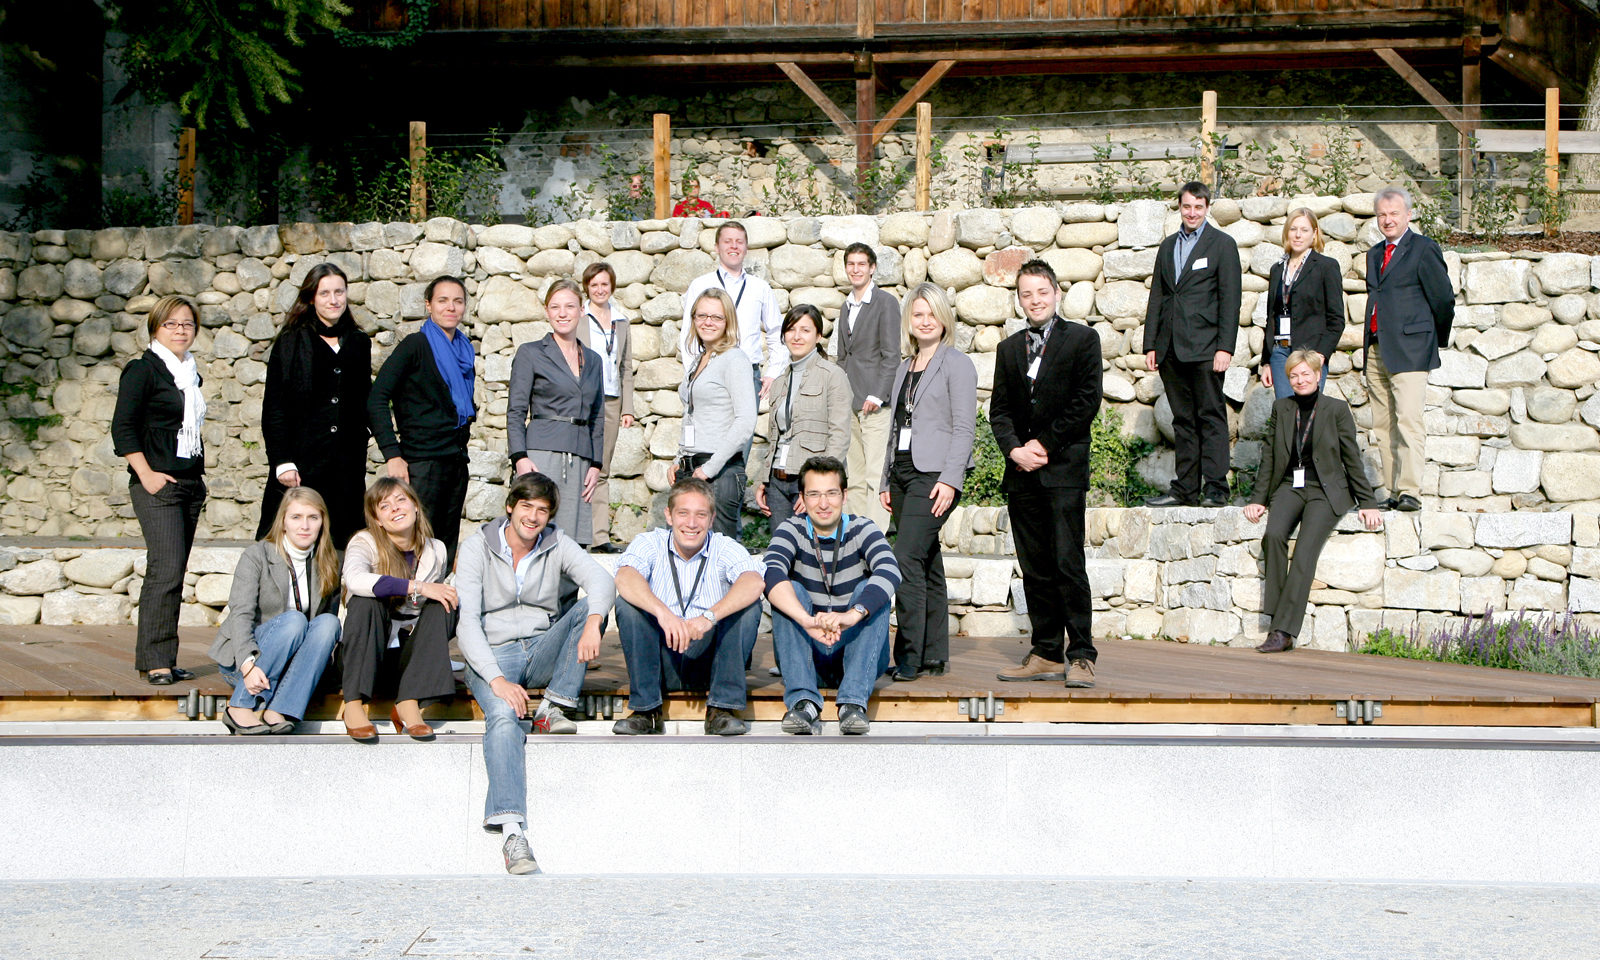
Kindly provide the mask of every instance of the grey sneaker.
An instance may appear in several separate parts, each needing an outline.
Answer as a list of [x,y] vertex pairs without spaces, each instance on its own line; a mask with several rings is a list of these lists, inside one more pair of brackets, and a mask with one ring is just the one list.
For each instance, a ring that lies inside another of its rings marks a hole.
[[842,734],[849,735],[864,735],[870,730],[870,723],[863,708],[853,704],[844,704],[838,706],[839,727]]
[[574,734],[578,731],[576,723],[566,716],[561,706],[547,699],[541,702],[534,716],[532,723],[533,732],[541,734]]
[[810,700],[802,700],[793,708],[787,711],[782,720],[781,728],[784,733],[796,735],[820,735],[822,731],[819,707]]
[[525,834],[508,835],[502,850],[506,868],[509,873],[515,875],[523,875],[540,872],[539,867],[533,855]]

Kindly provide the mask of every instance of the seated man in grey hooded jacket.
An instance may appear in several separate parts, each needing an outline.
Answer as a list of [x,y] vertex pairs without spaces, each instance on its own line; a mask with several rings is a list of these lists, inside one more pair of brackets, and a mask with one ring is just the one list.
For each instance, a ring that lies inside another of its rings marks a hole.
[[[544,687],[544,698],[532,715],[535,733],[575,733],[576,725],[562,710],[576,706],[586,669],[584,664],[599,654],[602,621],[614,605],[615,589],[612,577],[550,520],[559,507],[560,490],[550,478],[537,472],[523,475],[511,486],[505,501],[506,516],[484,524],[459,549],[455,585],[461,602],[457,641],[468,666],[464,677],[485,716],[483,750],[488,776],[485,827],[499,826],[506,839],[503,847],[506,869],[516,875],[539,870],[525,836],[526,808],[525,732],[521,720],[529,715],[528,687]],[[559,609],[563,575],[586,593],[563,613]]]

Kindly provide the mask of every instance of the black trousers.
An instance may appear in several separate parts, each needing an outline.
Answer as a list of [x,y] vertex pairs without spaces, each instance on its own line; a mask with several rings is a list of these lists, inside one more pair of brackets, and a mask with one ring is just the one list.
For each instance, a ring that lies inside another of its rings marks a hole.
[[453,570],[465,498],[469,479],[469,459],[464,454],[458,457],[407,460],[411,484],[416,491],[432,527],[435,538],[441,540],[447,548],[447,571]]
[[[1320,554],[1339,519],[1318,483],[1312,482],[1300,490],[1284,482],[1272,493],[1262,544],[1265,573],[1263,586],[1262,611],[1271,616],[1271,628],[1298,638],[1302,628],[1306,606]],[[1288,557],[1288,541],[1298,523],[1299,529],[1293,560]]]
[[1079,659],[1095,662],[1098,656],[1091,637],[1092,601],[1084,551],[1086,494],[1084,489],[1044,487],[1032,478],[1023,478],[1023,487],[1008,491],[1008,509],[1033,633],[1031,653],[1055,663]]
[[388,642],[392,620],[389,600],[351,595],[338,650],[344,701],[372,700],[376,692],[394,690],[394,699],[427,702],[454,696],[455,684],[450,668],[448,644],[454,633],[457,614],[430,600],[423,605],[420,615],[409,633],[402,632],[398,649],[389,649]]
[[1213,372],[1211,360],[1194,363],[1179,362],[1169,357],[1160,363],[1160,373],[1173,415],[1175,477],[1169,490],[1172,496],[1187,500],[1198,500],[1203,491],[1226,497],[1228,493],[1229,451],[1229,430],[1223,390],[1224,374]]
[[948,594],[940,544],[941,531],[951,512],[934,517],[929,495],[938,481],[937,473],[917,471],[908,455],[897,456],[890,471],[891,524],[897,531],[893,550],[903,579],[895,597],[898,628],[894,645],[894,662],[919,668],[928,663],[944,662],[949,660]]
[[140,524],[147,551],[147,569],[140,593],[135,663],[136,671],[175,667],[179,643],[177,631],[186,567],[207,493],[206,485],[201,478],[181,479],[166,484],[155,494],[148,493],[136,478],[130,477],[129,490],[133,508]]

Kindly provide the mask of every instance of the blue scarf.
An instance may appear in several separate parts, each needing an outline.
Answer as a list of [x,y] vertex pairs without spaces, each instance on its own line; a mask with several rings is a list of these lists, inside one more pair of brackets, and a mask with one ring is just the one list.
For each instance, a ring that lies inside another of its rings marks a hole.
[[455,337],[450,337],[429,317],[421,328],[429,343],[437,368],[448,388],[458,416],[458,428],[466,425],[476,415],[473,399],[474,365],[474,351],[469,337],[458,327]]

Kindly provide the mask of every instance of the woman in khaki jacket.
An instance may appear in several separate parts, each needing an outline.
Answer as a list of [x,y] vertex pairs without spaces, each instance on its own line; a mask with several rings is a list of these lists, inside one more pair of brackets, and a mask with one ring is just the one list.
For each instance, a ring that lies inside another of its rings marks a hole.
[[[788,310],[780,334],[790,353],[790,364],[773,382],[770,392],[770,445],[756,476],[757,505],[769,516],[772,531],[797,511],[800,466],[811,456],[831,456],[843,461],[848,450],[852,392],[844,370],[826,358],[826,348],[821,344],[822,318],[816,307],[803,303]],[[847,469],[859,469],[861,465],[847,465]]]

